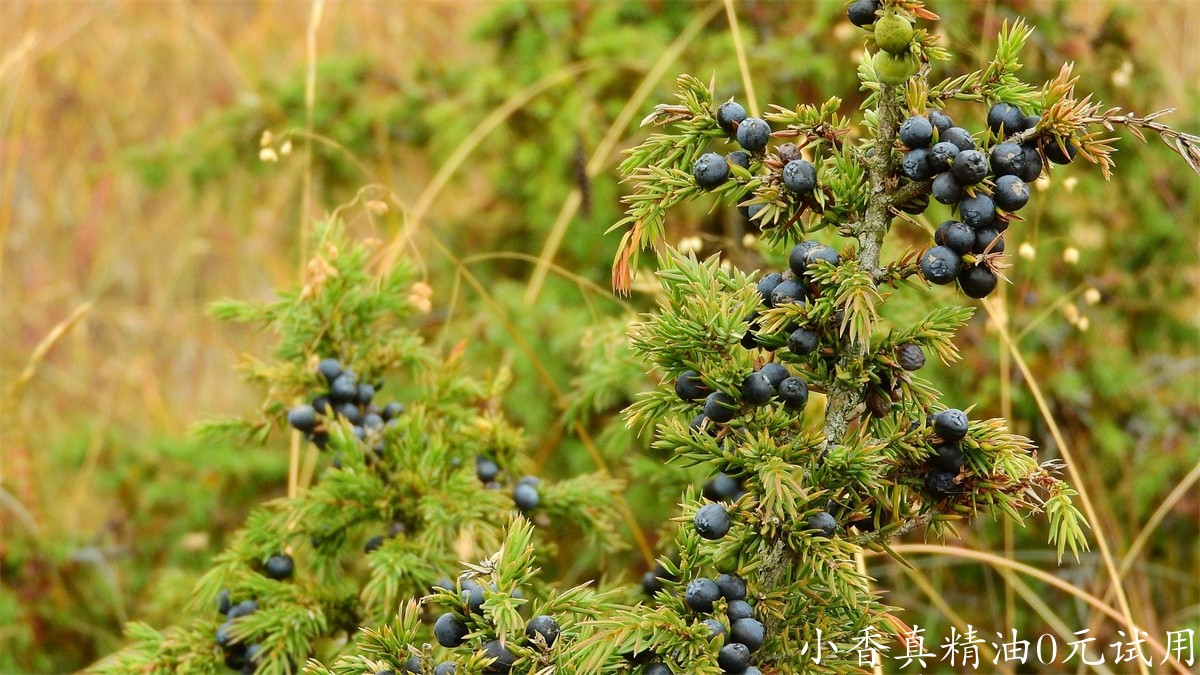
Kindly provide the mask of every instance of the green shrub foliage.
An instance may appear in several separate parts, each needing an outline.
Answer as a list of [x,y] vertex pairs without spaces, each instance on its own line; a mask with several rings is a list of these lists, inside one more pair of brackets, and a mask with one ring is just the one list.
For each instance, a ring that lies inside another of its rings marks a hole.
[[[974,313],[961,298],[985,298],[1006,280],[1005,232],[1018,227],[1031,183],[1054,178],[1055,165],[1088,161],[1111,174],[1114,127],[1158,134],[1195,169],[1196,138],[1080,95],[1069,66],[1040,87],[1020,80],[1021,54],[1031,31],[1021,20],[1004,24],[993,58],[980,70],[936,82],[930,65],[951,58],[926,23],[937,18],[917,0],[857,1],[849,17],[866,32],[866,48],[856,69],[863,93],[861,115],[846,114],[841,99],[758,110],[748,102],[719,100],[712,82],[681,75],[676,102],[657,106],[642,123],[658,127],[620,166],[630,186],[613,282],[626,292],[640,281],[639,252],[654,248],[657,307],[628,329],[629,345],[661,385],[638,396],[625,412],[625,422],[679,469],[710,477],[683,490],[657,564],[632,590],[618,575],[588,581],[543,571],[560,546],[603,556],[625,545],[617,524],[623,486],[604,473],[551,481],[532,477],[521,432],[498,410],[508,379],[471,377],[457,349],[442,353],[425,346],[409,323],[422,290],[410,268],[378,269],[367,246],[349,244],[336,222],[322,228],[303,286],[266,305],[221,302],[214,315],[273,329],[281,338],[273,360],[247,362],[245,373],[265,391],[257,417],[214,421],[200,431],[260,443],[291,425],[296,440],[320,449],[318,477],[311,487],[258,509],[198,584],[193,617],[165,631],[134,623],[129,646],[96,666],[99,673],[154,672],[469,673],[721,673],[858,671],[862,636],[895,641],[907,630],[858,564],[864,548],[890,553],[889,540],[917,529],[937,539],[985,514],[1014,521],[1043,514],[1059,557],[1086,549],[1085,526],[1057,460],[1040,461],[1031,440],[1010,432],[1005,421],[973,415],[971,400],[947,400],[919,373],[960,359],[956,336]],[[703,259],[674,250],[666,241],[671,210],[692,201],[741,209],[774,270],[749,274],[715,256]],[[583,367],[609,358],[608,380],[581,386],[566,408],[571,420],[586,419],[636,374],[598,338],[583,356]],[[949,206],[950,219],[920,249],[890,250],[889,229],[930,209],[933,201]],[[919,315],[892,309],[905,296],[933,297],[938,305]]]

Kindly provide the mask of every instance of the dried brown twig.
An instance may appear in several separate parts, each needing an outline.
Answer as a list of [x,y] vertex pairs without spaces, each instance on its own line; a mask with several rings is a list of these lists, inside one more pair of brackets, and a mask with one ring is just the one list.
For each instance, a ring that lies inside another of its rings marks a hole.
[[1008,140],[1020,143],[1051,134],[1065,152],[1064,142],[1079,133],[1078,151],[1091,162],[1098,163],[1106,180],[1110,177],[1113,164],[1111,156],[1115,149],[1112,137],[1105,137],[1100,131],[1088,132],[1091,128],[1102,127],[1109,132],[1115,131],[1117,125],[1122,126],[1143,142],[1148,142],[1143,129],[1157,133],[1170,148],[1182,156],[1192,170],[1200,174],[1200,136],[1181,132],[1157,120],[1175,111],[1172,107],[1141,116],[1114,106],[1103,110],[1101,102],[1093,102],[1090,95],[1078,100],[1074,95],[1074,87],[1078,78],[1072,76],[1073,63],[1063,65],[1057,77],[1045,85],[1047,105],[1038,126],[1015,135]]

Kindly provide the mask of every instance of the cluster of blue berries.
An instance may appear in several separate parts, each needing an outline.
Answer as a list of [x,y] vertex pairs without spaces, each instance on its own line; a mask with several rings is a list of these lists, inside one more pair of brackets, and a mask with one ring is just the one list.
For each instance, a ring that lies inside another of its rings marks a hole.
[[939,440],[933,447],[934,451],[929,460],[929,469],[924,478],[924,486],[928,494],[938,500],[952,496],[960,492],[956,480],[965,463],[965,457],[961,447],[961,442],[968,432],[969,422],[967,415],[960,409],[948,409],[937,413],[931,417],[934,432]]
[[232,631],[234,619],[252,614],[258,609],[258,603],[251,599],[233,602],[229,589],[223,589],[217,598],[218,612],[225,617],[225,621],[217,628],[215,639],[216,643],[222,650],[226,667],[248,675],[255,673],[262,647],[258,644],[247,645],[233,640]]
[[[731,177],[730,164],[749,170],[753,160],[762,158],[770,141],[772,133],[769,123],[760,117],[748,117],[743,105],[731,100],[717,107],[715,117],[720,127],[736,140],[742,149],[724,155],[714,152],[703,153],[693,164],[692,173],[697,185],[704,190],[713,190],[724,184]],[[787,190],[801,198],[812,194],[817,187],[817,173],[815,165],[801,157],[799,149],[795,144],[787,143],[778,149],[780,171],[777,178]],[[762,204],[739,207],[743,215],[753,220]]]
[[[234,603],[229,589],[224,589],[218,594],[217,603],[219,613],[225,616],[225,620],[217,629],[215,637],[216,644],[222,649],[226,666],[247,675],[254,673],[259,663],[262,647],[258,644],[247,645],[233,639],[232,632],[235,619],[254,613],[259,607],[255,600],[249,599]],[[286,554],[276,554],[269,557],[261,570],[267,577],[279,581],[286,581],[293,576],[295,569],[294,559]]]
[[[789,255],[789,269],[783,273],[769,273],[758,282],[757,289],[762,303],[767,309],[794,303],[806,304],[820,295],[819,288],[813,283],[812,274],[821,261],[834,266],[841,264],[841,257],[833,248],[813,241],[803,241],[794,247]],[[812,327],[789,326],[787,338],[787,347],[795,356],[805,356],[818,351],[821,341],[821,334]],[[759,340],[757,314],[749,316],[750,325],[749,338],[743,337],[743,346],[749,349],[756,347],[772,350],[771,343]]]
[[[512,493],[514,503],[521,512],[527,513],[537,508],[542,500],[539,490],[541,480],[535,476],[524,476],[517,481]],[[497,490],[502,489],[502,485],[498,480],[502,470],[499,465],[494,459],[481,455],[476,457],[476,476],[487,488]]]
[[[718,652],[717,663],[724,673],[735,675],[761,675],[761,671],[751,664],[752,654],[762,646],[766,637],[764,625],[754,617],[754,608],[747,600],[747,586],[745,580],[733,574],[722,574],[715,578],[699,577],[689,582],[685,589],[684,600],[689,609],[702,615],[713,613],[719,600],[725,599],[725,623],[713,616],[703,621],[709,632],[709,640],[719,640],[723,643]],[[672,672],[664,662],[656,662],[647,667],[646,672],[664,675]]]
[[[776,400],[789,410],[802,411],[810,398],[807,380],[794,375],[783,365],[777,362],[769,362],[745,376],[740,384],[737,397],[722,391],[713,391],[703,382],[701,374],[693,370],[684,371],[676,378],[675,391],[679,399],[690,402],[703,400],[703,411],[691,421],[691,429],[700,430],[708,429],[706,422],[725,424],[730,423],[745,406],[758,407]],[[789,257],[789,270],[784,273],[769,273],[758,283],[757,288],[762,304],[768,309],[789,303],[807,303],[820,292],[812,282],[811,274],[819,262],[824,261],[832,265],[840,264],[841,257],[833,248],[811,241],[805,241],[795,246]],[[796,356],[805,356],[818,351],[821,345],[821,334],[812,327],[794,325],[787,328],[787,349]],[[760,348],[774,351],[774,341],[762,339],[756,312],[747,317],[748,329],[742,339],[742,346],[748,349]]]
[[[434,623],[434,637],[441,646],[452,649],[462,647],[467,641],[467,637],[472,631],[471,623],[475,623],[477,628],[488,629],[481,622],[485,597],[483,586],[474,580],[463,578],[459,586],[459,595],[461,606],[458,611],[444,612]],[[559,625],[555,619],[548,615],[539,615],[532,618],[526,623],[525,632],[527,647],[534,650],[548,650],[553,648],[561,633]],[[517,654],[503,641],[499,638],[486,641],[480,646],[480,653],[488,662],[483,671],[486,675],[501,675],[511,672],[517,660]],[[444,675],[455,672],[453,663],[446,662],[435,667],[434,675]],[[409,659],[409,672],[421,673],[419,660],[414,657]],[[447,579],[438,583],[440,587],[452,590],[453,583]],[[520,597],[520,593],[516,592],[513,597]]]
[[[808,401],[807,381],[793,375],[782,365],[774,362],[765,364],[745,377],[739,389],[740,399],[721,391],[711,391],[703,382],[699,373],[693,370],[684,371],[676,380],[675,391],[682,400],[691,402],[703,399],[703,411],[694,418],[690,424],[691,428],[698,431],[706,429],[706,420],[719,425],[731,422],[744,405],[757,407],[768,404],[772,399],[778,399],[787,409],[802,410]],[[715,432],[715,428],[708,428],[708,432]]]
[[[715,617],[704,619],[703,624],[707,627],[709,640],[721,640],[716,662],[723,672],[733,675],[761,675],[761,671],[751,663],[753,653],[761,647],[765,640],[765,627],[754,615],[754,608],[747,600],[747,586],[745,580],[734,574],[722,573],[715,578],[699,577],[691,580],[684,589],[684,603],[692,611],[702,615],[712,614],[720,600],[725,600],[725,622]],[[731,522],[726,506],[718,503],[708,503],[698,509],[692,523],[700,537],[709,540],[719,540],[729,533]],[[675,577],[661,562],[643,576],[642,589],[652,597],[664,590],[663,580],[676,581]],[[820,511],[808,519],[807,526],[816,536],[831,537],[837,531],[837,523],[828,512]],[[664,660],[650,660],[644,667],[643,673],[657,675],[669,675],[674,672]],[[630,655],[631,659],[644,661],[649,655]],[[730,478],[730,487],[737,484]]]
[[[690,581],[684,590],[684,603],[690,610],[703,615],[712,614],[722,598],[725,602],[725,622],[713,616],[704,620],[710,641],[720,639],[722,643],[718,653],[718,664],[725,673],[744,675],[760,675],[761,671],[750,664],[751,654],[759,649],[765,640],[765,627],[754,616],[754,608],[747,600],[747,586],[745,580],[733,574],[720,574],[715,578],[699,577]],[[648,653],[626,655],[633,661],[644,664],[643,672],[649,675],[670,675],[674,672],[661,657]],[[662,564],[658,563],[655,568],[643,577],[642,588],[652,597],[663,590],[662,579],[676,580]]]
[[[930,188],[933,199],[956,208],[957,219],[943,222],[934,233],[934,245],[921,258],[922,275],[931,283],[941,285],[957,282],[964,293],[973,298],[984,298],[996,289],[998,281],[989,255],[1003,253],[1005,232],[1015,213],[1026,205],[1030,197],[1029,185],[1041,175],[1045,161],[1060,164],[1070,163],[1078,149],[1069,139],[1063,140],[1051,135],[1017,143],[1013,136],[1037,128],[1041,120],[1039,115],[1025,115],[1016,106],[1003,102],[992,105],[987,116],[987,124],[996,142],[986,154],[977,145],[973,136],[941,111],[932,111],[926,116],[910,116],[899,128],[899,139],[908,149],[901,161],[901,174],[914,181],[931,181]],[[920,213],[928,203],[926,195],[913,200]]]
[[386,534],[374,535],[367,539],[363,548],[365,553],[370,553],[381,548],[387,539],[392,539],[401,536],[407,532],[407,526],[402,522],[397,521],[391,523],[388,528]]
[[315,397],[310,404],[302,404],[289,410],[287,418],[290,425],[301,432],[320,449],[324,450],[328,441],[328,422],[338,418],[345,419],[351,426],[354,436],[364,442],[373,434],[377,434],[404,412],[404,406],[398,402],[391,402],[381,408],[372,402],[382,383],[370,384],[358,381],[354,371],[344,367],[337,359],[327,358],[320,361],[317,369],[329,385],[328,392]]

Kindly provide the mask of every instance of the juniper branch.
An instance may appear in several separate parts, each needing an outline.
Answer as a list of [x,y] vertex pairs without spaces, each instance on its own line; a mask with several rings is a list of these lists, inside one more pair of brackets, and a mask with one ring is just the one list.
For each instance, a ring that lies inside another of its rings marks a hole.
[[[891,196],[891,206],[897,208],[917,197],[928,193],[933,179],[921,181],[911,181],[897,189]],[[880,278],[880,271],[876,271],[873,276],[877,283]]]
[[[1083,115],[1074,120],[1075,126],[1082,128],[1100,126],[1112,132],[1117,124],[1127,129],[1144,143],[1146,138],[1142,130],[1148,130],[1158,135],[1169,148],[1180,155],[1195,172],[1200,173],[1200,136],[1180,131],[1158,121],[1158,118],[1176,111],[1172,108],[1164,109],[1140,117],[1132,112],[1121,112],[1117,107],[1106,111]],[[1016,143],[1023,143],[1046,135],[1047,131],[1039,126],[1014,135],[1006,140]],[[1092,104],[1097,110],[1099,105]]]
[[[870,193],[865,215],[854,232],[859,242],[858,262],[875,280],[883,275],[880,262],[883,242],[891,219],[890,209],[897,197],[893,187],[896,161],[893,151],[901,112],[896,87],[881,85],[877,107],[877,127],[875,133],[875,152],[868,165],[868,177]],[[829,392],[824,432],[826,448],[841,442],[847,430],[854,411],[861,403],[860,388],[835,379]],[[839,365],[843,368],[855,365],[864,355],[866,346],[850,343]]]
[[[877,107],[877,126],[875,132],[875,153],[868,163],[870,194],[865,215],[859,222],[854,233],[859,242],[859,264],[876,280],[884,274],[880,266],[883,241],[891,219],[891,208],[903,194],[894,190],[896,163],[894,151],[901,111],[896,87],[881,85]],[[862,392],[856,381],[847,382],[835,378],[829,389],[824,428],[825,450],[843,442],[851,421],[862,408]],[[764,588],[775,588],[785,577],[788,566],[794,563],[794,555],[780,539],[763,558],[760,573]],[[839,363],[840,367],[856,369],[865,355],[867,345],[851,341]]]
[[890,209],[895,198],[891,187],[895,173],[896,158],[893,150],[896,140],[901,111],[896,86],[881,85],[878,98],[874,156],[870,158],[868,169],[870,192],[866,213],[856,233],[860,247],[858,256],[861,266],[875,277],[879,274],[883,239],[890,222]]
[[853,544],[865,547],[882,540],[902,536],[928,525],[938,514],[934,512],[928,512],[904,521],[897,527],[889,529],[882,529],[860,535],[849,540]]

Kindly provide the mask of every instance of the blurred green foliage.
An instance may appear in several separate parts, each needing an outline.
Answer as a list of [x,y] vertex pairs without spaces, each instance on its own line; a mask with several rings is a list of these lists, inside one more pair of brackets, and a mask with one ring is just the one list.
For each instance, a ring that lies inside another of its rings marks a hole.
[[[423,102],[417,92],[403,88],[379,67],[376,58],[365,54],[331,55],[317,63],[312,127],[317,137],[314,147],[314,173],[317,186],[330,186],[333,196],[342,195],[347,187],[356,187],[363,182],[362,164],[371,165],[388,159],[389,147],[399,143],[424,143],[429,135],[422,119],[408,112]],[[306,129],[305,70],[299,70],[288,80],[258,82],[258,92],[205,116],[179,137],[156,141],[129,149],[128,160],[151,188],[164,188],[175,171],[184,174],[195,191],[217,189],[236,170],[248,171],[265,180],[268,167],[259,160],[258,148],[264,132],[297,132]]]
[[[652,378],[625,347],[623,330],[647,298],[624,304],[553,270],[534,304],[523,301],[532,267],[572,187],[586,195],[553,261],[572,274],[606,288],[618,236],[603,234],[622,214],[615,155],[603,159],[604,170],[589,179],[582,170],[645,76],[705,5],[659,0],[652,2],[502,2],[489,9],[470,37],[477,48],[430,62],[393,64],[376,55],[340,54],[321,59],[313,131],[341,146],[314,145],[319,202],[331,209],[378,176],[362,171],[384,165],[403,177],[415,166],[436,167],[505,100],[581,59],[596,65],[532,98],[475,149],[430,213],[426,227],[463,260],[428,254],[427,273],[439,308],[424,327],[430,340],[467,345],[465,357],[477,372],[508,364],[516,374],[507,405],[511,418],[523,424],[548,475],[566,476],[595,469],[576,421],[614,471],[631,479],[627,496],[647,531],[661,528],[683,485],[699,481],[698,473],[669,468],[616,415]],[[1200,361],[1195,307],[1200,192],[1185,164],[1154,138],[1147,146],[1118,132],[1117,171],[1109,183],[1084,162],[1056,170],[1069,177],[1036,194],[1009,236],[1012,285],[1005,289],[1010,330],[1083,467],[1087,490],[1101,501],[1108,521],[1094,525],[1124,551],[1157,506],[1197,461]],[[79,667],[114,645],[122,616],[161,624],[191,587],[190,579],[246,510],[277,490],[286,460],[281,446],[264,453],[164,441],[146,447],[122,444],[102,461],[96,474],[106,502],[93,508],[125,513],[124,540],[76,541],[17,534],[6,537],[0,600],[0,671],[55,671]],[[1109,104],[1149,113],[1169,81],[1143,47],[1155,37],[1140,32],[1139,2],[1094,8],[1106,14],[1100,31],[1087,34],[1063,18],[1070,2],[936,2],[954,62],[986,56],[1002,19],[1023,16],[1037,29],[1026,53],[1026,82],[1049,80],[1063,61],[1079,60],[1080,88]],[[758,103],[816,103],[853,90],[859,35],[847,29],[841,1],[745,3],[738,9]],[[218,109],[181,137],[130,150],[130,166],[152,185],[166,185],[179,173],[198,191],[244,190],[280,178],[257,158],[261,134],[304,128],[303,71],[285,80],[261,83],[262,96]],[[949,402],[1000,417],[1009,393],[1014,431],[1032,437],[1045,460],[1058,452],[1019,372],[1001,378],[1001,346],[981,311],[960,337],[964,362],[926,372]],[[1170,509],[1135,570],[1143,599],[1172,629],[1198,624],[1195,502]],[[668,101],[677,72],[715,78],[718,97],[745,96],[724,13],[715,12],[619,132],[620,150],[640,141],[638,123],[655,102]],[[671,241],[698,235],[703,255],[721,250],[732,263],[749,270],[763,264],[763,254],[741,237],[751,229],[734,210],[679,209],[667,226]],[[987,569],[936,567],[929,574],[954,608],[996,607],[1001,579]],[[896,570],[871,569],[894,593],[888,601],[911,608],[904,620],[937,628],[945,619]],[[1002,550],[1005,535],[998,523],[983,522],[961,529],[976,549]],[[1200,98],[1192,85],[1171,125],[1190,131],[1200,130]],[[890,250],[923,247],[929,233],[897,220]],[[1043,522],[1015,532],[1014,549],[1044,550]],[[83,441],[75,438],[50,448],[66,467],[80,467]],[[1018,604],[1017,630],[1046,633],[1041,619]],[[982,109],[964,104],[949,108],[956,120],[981,127]],[[185,532],[208,532],[207,547],[193,552],[178,545]],[[935,204],[922,223],[930,231],[950,211]],[[1087,611],[1063,606],[1064,620],[1074,629]],[[1087,581],[1099,564],[1086,555],[1078,574]],[[936,305],[940,288],[904,312]],[[465,270],[478,279],[488,301],[461,277]],[[643,569],[632,558],[625,562],[631,581]],[[862,98],[846,96],[844,113],[857,108]],[[1033,248],[1032,260],[1016,255],[1023,242]],[[85,559],[90,555],[112,569],[106,574]],[[387,186],[411,196],[412,184]],[[1066,249],[1078,250],[1078,263],[1067,262]],[[496,251],[519,256],[469,258]],[[556,400],[546,378],[563,392]]]
[[[88,488],[91,501],[79,504],[76,476],[63,471],[55,486],[41,486],[70,504],[67,516],[86,523],[105,513],[110,516],[89,534],[74,536],[17,528],[5,533],[0,569],[0,626],[0,672],[72,672],[121,645],[123,624],[133,616],[160,623],[170,622],[192,595],[192,588],[213,555],[220,551],[225,536],[240,526],[252,506],[280,493],[280,477],[286,472],[287,456],[230,444],[159,439],[149,443],[114,436],[103,441],[107,450],[97,463]],[[85,456],[97,441],[83,430],[45,447],[54,466],[78,467],[86,464]]]

